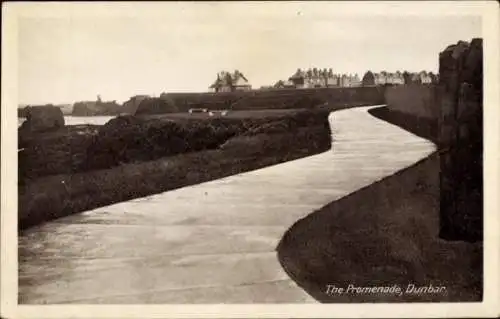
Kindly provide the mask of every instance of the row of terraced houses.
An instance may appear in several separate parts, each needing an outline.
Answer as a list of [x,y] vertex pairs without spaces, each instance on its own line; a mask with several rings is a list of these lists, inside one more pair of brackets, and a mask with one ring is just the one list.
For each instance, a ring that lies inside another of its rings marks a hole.
[[[286,80],[281,80],[277,82],[272,86],[264,87],[260,89],[295,89],[312,88],[345,87],[371,86],[380,85],[400,85],[412,83],[419,83],[424,84],[437,83],[439,79],[438,75],[431,72],[424,71],[418,72],[397,71],[393,73],[384,71],[377,73],[368,70],[361,79],[357,74],[344,74],[334,73],[332,68],[328,69],[323,69],[311,68],[307,70],[299,69]],[[210,87],[210,91],[217,92],[248,91],[253,88],[247,79],[239,70],[232,72],[223,71],[217,74],[216,80]]]

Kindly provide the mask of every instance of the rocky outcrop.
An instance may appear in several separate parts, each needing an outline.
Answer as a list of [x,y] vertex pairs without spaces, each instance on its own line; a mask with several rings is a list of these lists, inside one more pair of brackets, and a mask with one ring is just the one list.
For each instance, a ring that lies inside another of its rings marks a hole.
[[29,106],[24,109],[26,120],[19,128],[20,133],[37,132],[43,132],[57,130],[61,128],[65,125],[63,113],[62,113],[61,109],[52,105],[46,105],[44,106]]
[[18,108],[17,110],[18,118],[26,118],[27,116],[27,107],[21,107],[23,108]]
[[455,240],[468,240],[473,241],[482,239],[483,223],[482,187],[483,183],[482,176],[483,169],[482,164],[483,140],[482,132],[483,124],[483,68],[482,39],[473,39],[470,43],[461,41],[454,45],[448,46],[439,56],[440,79],[441,111],[439,119],[439,143],[442,150],[441,161],[441,213],[440,234],[443,238]]
[[146,99],[151,97],[145,95],[137,95],[130,98],[130,99],[123,103],[123,112],[127,114],[135,114],[141,102]]

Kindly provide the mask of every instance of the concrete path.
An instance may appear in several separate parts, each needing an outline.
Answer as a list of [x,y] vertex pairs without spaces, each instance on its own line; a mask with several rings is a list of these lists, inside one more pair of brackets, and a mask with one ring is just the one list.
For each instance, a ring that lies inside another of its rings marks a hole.
[[275,249],[284,232],[296,221],[328,203],[414,163],[434,151],[434,144],[369,115],[367,107],[334,112],[330,117],[333,139],[333,150],[317,155],[218,180],[134,200],[59,219],[31,229],[19,238],[19,303],[137,303],[300,303],[315,302],[284,273],[277,259]]

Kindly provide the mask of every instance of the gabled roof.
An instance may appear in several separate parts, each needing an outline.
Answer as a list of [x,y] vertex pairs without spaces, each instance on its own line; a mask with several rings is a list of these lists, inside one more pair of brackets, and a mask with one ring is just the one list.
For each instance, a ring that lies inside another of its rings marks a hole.
[[217,74],[217,78],[214,82],[210,87],[211,88],[216,88],[226,86],[247,86],[249,85],[248,80],[242,73],[237,70],[233,73],[223,71]]
[[231,76],[232,80],[232,84],[235,86],[245,86],[249,85],[248,80],[241,72],[237,71],[235,71],[235,73]]
[[304,71],[300,69],[296,69],[298,70],[289,78],[292,79],[297,79],[305,77],[305,75],[306,75]]

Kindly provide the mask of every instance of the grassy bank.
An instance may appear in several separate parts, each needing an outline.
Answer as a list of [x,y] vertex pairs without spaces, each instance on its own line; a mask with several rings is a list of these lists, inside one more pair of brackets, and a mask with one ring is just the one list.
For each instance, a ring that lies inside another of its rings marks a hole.
[[[278,257],[284,269],[296,283],[318,300],[325,303],[346,302],[437,302],[480,301],[482,297],[482,244],[469,244],[461,242],[448,242],[438,238],[439,228],[439,157],[435,154],[415,165],[330,204],[299,221],[289,229],[278,246]],[[398,285],[405,291],[410,283],[418,287],[431,285],[447,287],[445,292],[397,295],[388,293],[362,294],[326,294],[328,284],[346,288],[351,284],[358,287],[389,286]]]
[[[316,110],[306,116],[301,112],[296,112],[292,115],[273,117],[259,117],[257,121],[246,121],[243,129],[233,135],[229,134],[226,139],[221,139],[214,149],[207,149],[183,153],[173,154],[155,159],[130,158],[127,163],[122,156],[119,164],[105,169],[93,170],[69,174],[62,174],[40,177],[29,181],[19,187],[19,227],[23,229],[52,219],[135,198],[141,197],[248,171],[326,151],[330,148],[331,139],[328,121],[329,110]],[[124,154],[123,149],[133,150],[132,154],[141,154],[148,144],[143,142],[156,135],[135,135],[141,142],[127,142],[126,133],[107,140],[111,146],[113,141],[121,137],[125,142],[117,142],[123,147],[103,153]],[[178,124],[183,128],[201,125],[199,121],[189,121]],[[222,123],[219,118],[217,121],[207,120],[202,122],[206,124]],[[150,123],[167,123],[162,120],[150,122],[146,119],[141,119]],[[219,128],[232,127],[220,124]],[[150,132],[149,128],[144,132]]]
[[150,161],[164,157],[216,148],[234,136],[253,134],[257,128],[263,133],[272,132],[280,129],[284,132],[291,131],[299,127],[323,125],[325,115],[317,115],[322,110],[310,111],[294,108],[294,110],[234,111],[223,117],[211,117],[206,114],[177,113],[142,116],[122,116],[111,120],[103,126],[88,125],[68,126],[54,132],[34,133],[26,132],[19,135],[18,149],[23,149],[18,153],[20,183],[50,175],[77,173],[108,168],[126,163]]
[[[439,302],[480,301],[482,297],[483,278],[482,273],[483,243],[451,242],[439,238],[440,192],[440,165],[438,152],[403,170],[327,205],[295,223],[285,234],[277,248],[279,260],[284,269],[295,282],[320,302],[329,303],[358,302]],[[394,114],[380,108],[370,111],[415,134],[435,139],[433,127],[398,113]],[[404,291],[402,295],[387,293],[326,293],[327,285],[346,288],[351,284],[357,287],[390,286],[397,285]],[[437,286],[446,288],[438,293],[405,293],[410,284],[419,287]]]
[[[481,131],[475,133],[477,138],[465,141],[461,145],[450,148],[441,147],[441,167],[440,174],[448,177],[455,190],[455,196],[446,195],[446,190],[441,196],[441,217],[449,222],[441,222],[440,237],[451,240],[483,241],[483,195],[482,142]],[[427,139],[439,145],[438,128],[438,120],[427,117],[413,115],[390,109],[386,107],[369,109],[369,114],[398,126],[416,135]],[[444,173],[446,164],[450,159],[459,164],[451,171]],[[450,221],[457,217],[451,217],[449,211],[454,211],[451,215],[464,217],[460,222],[456,222],[454,227],[450,229]]]

